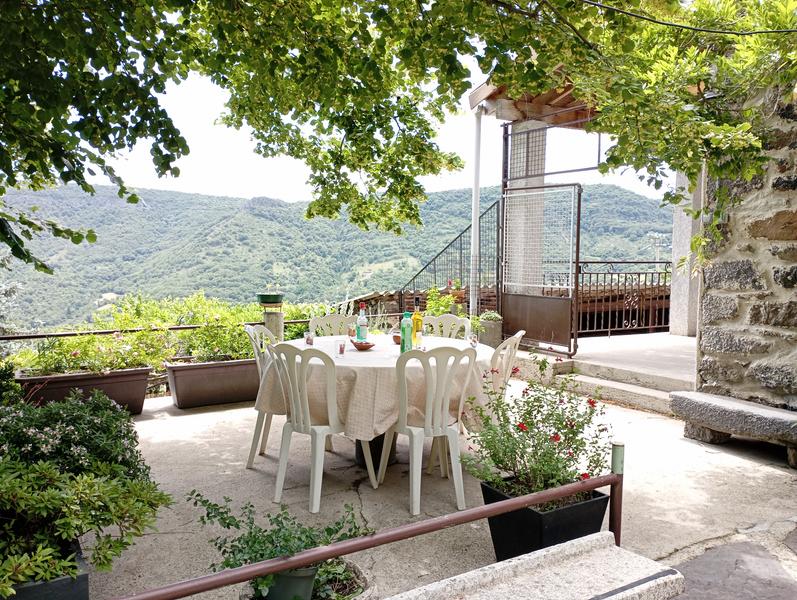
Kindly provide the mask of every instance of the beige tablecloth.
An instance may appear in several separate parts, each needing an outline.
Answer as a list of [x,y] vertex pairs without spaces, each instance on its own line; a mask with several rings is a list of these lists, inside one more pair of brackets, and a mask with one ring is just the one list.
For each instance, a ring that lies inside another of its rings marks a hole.
[[[339,419],[345,426],[345,434],[354,439],[369,440],[386,432],[398,420],[398,399],[396,363],[399,356],[399,348],[389,335],[371,335],[368,340],[375,343],[374,348],[360,353],[347,340],[345,356],[334,357],[335,343],[347,337],[316,337],[314,347],[332,356],[336,366],[336,390]],[[455,413],[458,407],[463,384],[468,380],[464,398],[474,397],[479,404],[487,400],[482,388],[483,374],[489,371],[493,348],[479,343],[474,373],[467,379],[465,371],[456,377],[450,403],[451,412]],[[425,400],[425,388],[422,368],[416,360],[407,365],[408,396],[410,408],[409,420],[412,424],[421,417]],[[308,394],[313,424],[327,424],[327,415],[325,393],[319,361],[317,369],[311,362],[308,384]],[[273,368],[266,372],[256,404],[258,410],[279,414],[286,414],[285,402]],[[452,346],[463,350],[470,345],[463,340],[424,336],[423,344],[427,350],[442,346]],[[289,343],[303,349],[305,345],[304,340],[294,340]],[[468,420],[466,403],[466,425]]]

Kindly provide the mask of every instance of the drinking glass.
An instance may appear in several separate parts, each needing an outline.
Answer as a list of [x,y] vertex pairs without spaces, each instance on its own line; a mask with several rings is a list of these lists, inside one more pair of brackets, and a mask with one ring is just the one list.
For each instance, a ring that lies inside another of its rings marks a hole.
[[335,340],[334,345],[335,343],[335,353],[336,357],[343,357],[345,353],[346,343],[346,339],[342,340]]
[[307,330],[304,334],[304,339],[306,347],[307,346],[313,346],[314,340],[314,336],[312,332],[308,331]]
[[417,349],[422,350],[420,351],[425,351],[425,349],[423,337],[423,332],[418,330],[417,335]]
[[354,323],[350,323],[348,326],[348,337],[352,338],[356,337],[356,327]]
[[472,333],[468,336],[468,340],[471,346],[471,347],[475,349],[478,345],[478,335],[474,333]]

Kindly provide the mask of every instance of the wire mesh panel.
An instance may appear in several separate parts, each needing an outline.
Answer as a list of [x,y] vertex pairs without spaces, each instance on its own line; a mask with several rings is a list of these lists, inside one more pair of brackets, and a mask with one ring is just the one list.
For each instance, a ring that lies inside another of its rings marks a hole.
[[572,296],[575,285],[574,270],[577,218],[576,210],[577,186],[564,186],[522,190],[508,190],[504,197],[504,258],[503,289],[504,293],[542,296],[553,287],[561,291],[556,295]]

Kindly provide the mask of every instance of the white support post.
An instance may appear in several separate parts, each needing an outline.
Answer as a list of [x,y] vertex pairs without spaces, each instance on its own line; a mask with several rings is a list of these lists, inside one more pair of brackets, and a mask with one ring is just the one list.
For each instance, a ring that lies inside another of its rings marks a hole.
[[474,156],[474,174],[472,198],[471,241],[469,289],[469,314],[474,315],[478,314],[479,290],[479,228],[480,206],[480,161],[481,139],[481,124],[483,109],[480,105],[475,108],[475,133]]

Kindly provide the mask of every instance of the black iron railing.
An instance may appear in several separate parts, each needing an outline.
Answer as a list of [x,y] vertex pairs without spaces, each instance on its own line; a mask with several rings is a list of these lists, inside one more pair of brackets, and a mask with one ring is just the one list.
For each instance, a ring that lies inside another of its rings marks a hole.
[[[468,226],[425,265],[401,288],[402,292],[444,287],[450,282],[463,288],[469,288],[470,282],[471,226]],[[498,230],[499,222],[498,215],[499,207],[497,201],[481,213],[479,224],[479,264],[477,285],[481,288],[497,285],[498,277]]]
[[[669,329],[670,289],[673,264],[668,261],[581,261],[579,268],[578,311],[578,334],[608,334],[624,332],[646,332],[665,331]],[[562,267],[545,272],[543,295],[554,296],[565,296],[570,275]]]

